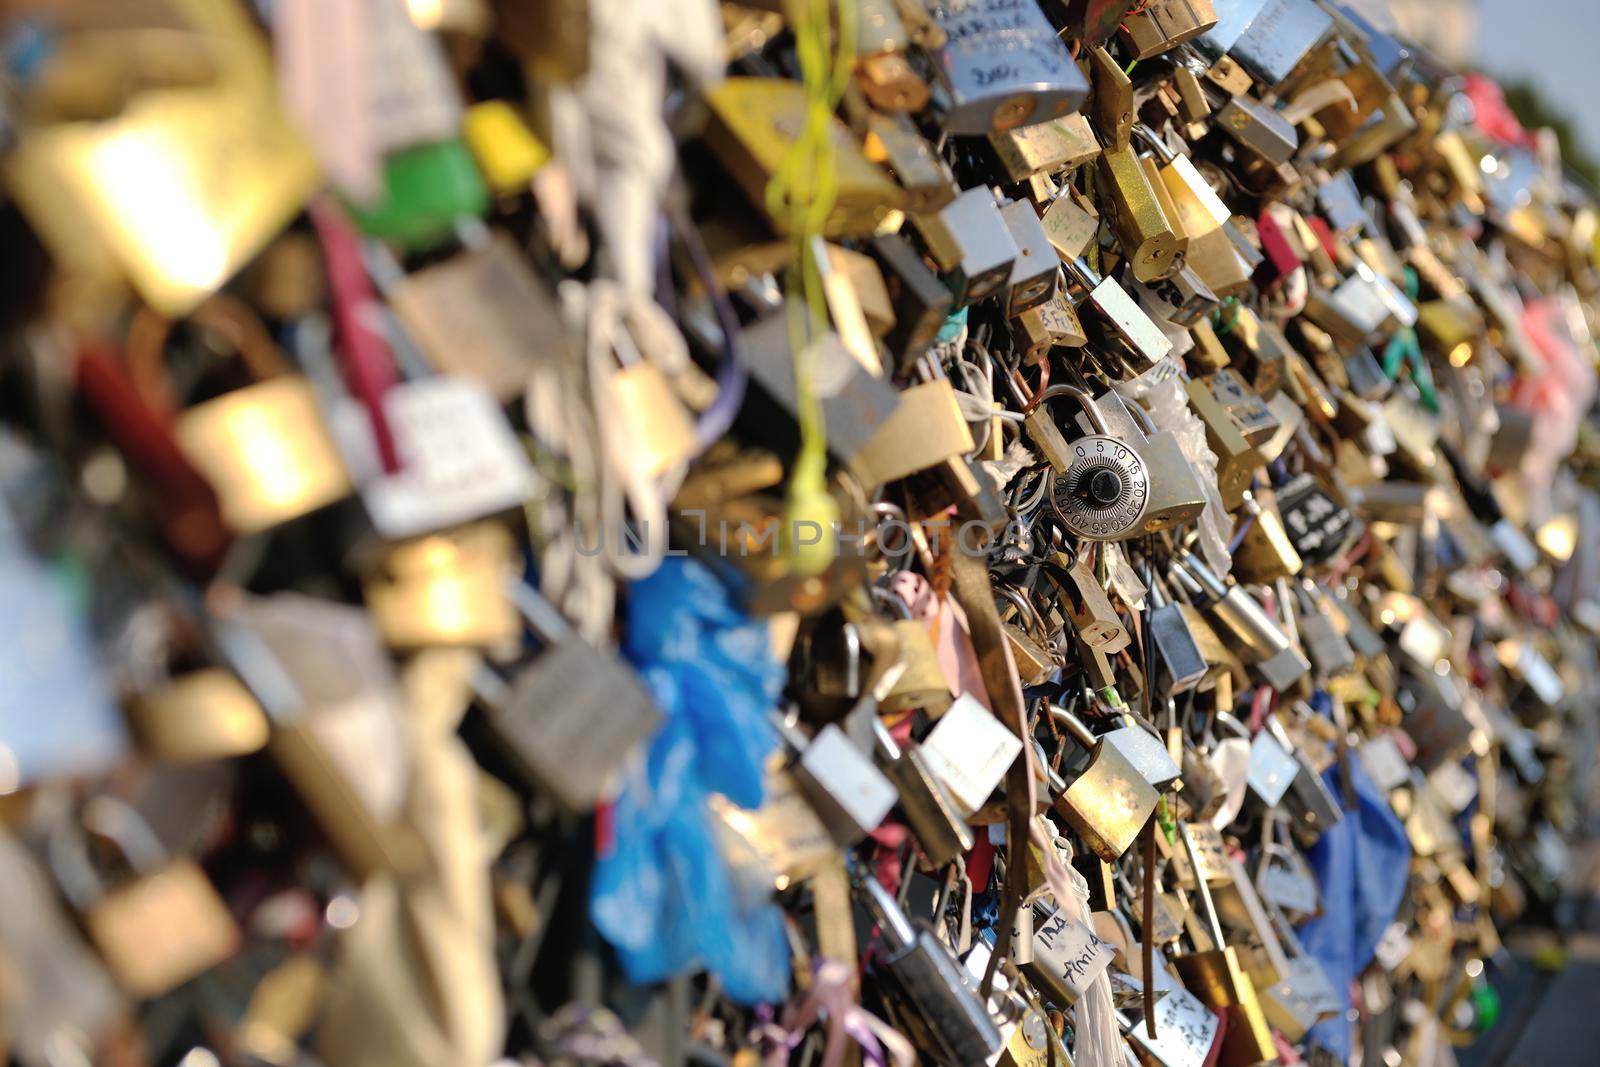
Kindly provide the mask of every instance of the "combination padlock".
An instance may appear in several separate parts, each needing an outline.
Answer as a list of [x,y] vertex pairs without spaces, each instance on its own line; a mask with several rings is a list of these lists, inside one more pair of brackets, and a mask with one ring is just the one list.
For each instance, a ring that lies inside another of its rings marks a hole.
[[1057,467],[1049,500],[1056,516],[1069,533],[1081,538],[1103,541],[1121,540],[1142,532],[1142,521],[1149,501],[1150,481],[1146,462],[1135,450],[1111,434],[1103,415],[1086,392],[1072,385],[1060,384],[1049,387],[1038,399],[1041,407],[1059,396],[1073,396],[1087,413],[1095,432],[1075,439],[1067,445],[1065,468]]

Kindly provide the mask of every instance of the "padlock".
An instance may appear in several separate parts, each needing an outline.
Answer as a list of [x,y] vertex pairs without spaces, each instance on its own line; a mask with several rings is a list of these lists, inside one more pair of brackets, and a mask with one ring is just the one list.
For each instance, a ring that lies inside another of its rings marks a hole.
[[983,807],[1021,751],[1022,741],[970,693],[962,693],[952,704],[923,741],[920,750],[926,763],[947,789],[964,815],[971,815]]
[[1093,204],[1067,185],[1045,205],[1041,218],[1041,222],[1058,257],[1066,264],[1083,256],[1096,239],[1100,224],[1100,217]]
[[958,195],[959,190],[947,164],[904,116],[891,116],[869,111],[865,120],[867,130],[863,143],[863,150],[870,161],[885,167],[893,174],[904,193],[904,209],[916,214],[939,211]]
[[1168,219],[1134,148],[1129,144],[1119,148],[1105,147],[1098,161],[1098,175],[1101,187],[1112,208],[1112,221],[1119,245],[1135,278],[1147,282],[1168,277],[1181,266],[1180,242],[1173,223]]
[[950,792],[946,789],[917,746],[899,746],[879,719],[879,708],[899,684],[906,668],[898,662],[880,677],[846,717],[843,728],[847,735],[877,761],[897,792],[900,807],[930,866],[942,867],[973,847],[972,833]]
[[1134,100],[1132,83],[1120,65],[1104,47],[1096,46],[1088,50],[1088,61],[1092,78],[1093,91],[1090,100],[1091,117],[1105,150],[1121,150],[1127,148],[1134,121]]
[[1290,972],[1289,960],[1269,913],[1240,861],[1230,858],[1228,862],[1232,876],[1228,882],[1212,889],[1214,903],[1220,920],[1232,935],[1230,940],[1246,973],[1259,992],[1285,978]]
[[944,99],[935,101],[946,134],[980,136],[1055,119],[1076,111],[1087,95],[1090,87],[1041,10],[1034,5],[1018,5],[1002,0],[930,0],[929,11],[948,39],[934,54],[941,76]]
[[1000,214],[1018,251],[1011,272],[1006,294],[1006,315],[1014,316],[1048,301],[1056,294],[1059,284],[1060,266],[1043,227],[1031,204],[1017,199],[1000,205]]
[[1065,727],[1084,753],[1074,760],[1078,773],[1054,802],[1055,808],[1094,853],[1107,862],[1115,862],[1129,848],[1153,812],[1163,790],[1181,775],[1161,740],[1138,727],[1120,726],[1098,737],[1066,710],[1051,706],[1050,714]]
[[1287,163],[1294,155],[1299,145],[1298,133],[1276,110],[1246,95],[1231,97],[1216,115],[1215,122],[1222,130],[1239,144],[1261,158],[1275,165]]
[[939,280],[908,240],[899,234],[887,234],[874,237],[867,247],[882,270],[894,316],[894,326],[883,336],[884,344],[893,357],[896,375],[905,375],[932,343],[950,310],[953,300],[951,293]]
[[1070,171],[1094,159],[1100,153],[1100,145],[1086,117],[1075,112],[1065,117],[989,134],[989,140],[1009,182],[1024,182],[1036,174],[1058,175],[1065,171]]
[[[1130,447],[1109,434],[1103,415],[1086,392],[1072,385],[1052,385],[1038,397],[1025,425],[1031,437],[1055,470],[1051,490],[1051,508],[1070,533],[1087,539],[1109,541],[1135,536],[1144,517],[1149,493],[1149,473],[1142,458]],[[1089,416],[1096,432],[1066,443],[1046,406],[1059,396],[1074,396]]]
[[959,405],[953,386],[947,378],[939,378],[913,385],[899,392],[899,401],[891,414],[876,428],[870,441],[857,455],[853,465],[871,478],[874,484],[893,482],[972,452],[974,447],[970,426]]
[[233,674],[219,667],[206,667],[169,678],[152,688],[141,691],[129,702],[129,720],[143,750],[157,760],[173,763],[195,763],[247,755],[263,748],[268,740],[268,723],[263,709]]
[[1253,77],[1272,89],[1287,80],[1307,58],[1327,37],[1333,28],[1333,18],[1311,0],[1268,0],[1264,7],[1257,6],[1257,15],[1231,27],[1238,36],[1226,50],[1231,58]]
[[1343,820],[1344,814],[1342,802],[1333,792],[1303,750],[1292,742],[1276,715],[1268,715],[1266,725],[1300,765],[1300,773],[1292,780],[1290,792],[1284,797],[1284,804],[1293,821],[1293,827],[1303,838],[1314,839]]
[[1205,679],[1210,668],[1181,605],[1171,602],[1159,580],[1149,582],[1150,602],[1145,625],[1150,634],[1156,657],[1153,682],[1169,695],[1191,691]]
[[959,306],[969,305],[1004,289],[1009,284],[1019,251],[1001,214],[993,193],[985,186],[965,190],[949,204],[936,213],[910,216]]
[[614,784],[611,780],[637,746],[649,738],[661,724],[661,714],[633,670],[617,656],[582,639],[552,605],[525,583],[513,582],[507,594],[546,647],[486,704],[489,725],[517,771],[534,787],[546,793],[570,813],[588,813]]
[[[1223,1037],[1219,1062],[1226,1067],[1238,1067],[1275,1062],[1278,1058],[1254,985],[1243,969],[1235,951],[1224,942],[1209,887],[1204,878],[1196,880],[1196,888],[1214,948],[1175,958],[1171,963],[1189,990],[1210,1008],[1227,1017],[1228,1024]],[[1184,849],[1194,867],[1200,866],[1188,824],[1179,823],[1178,832]]]
[[1272,913],[1272,920],[1288,949],[1286,974],[1275,984],[1259,987],[1263,1013],[1269,1024],[1292,1042],[1300,1042],[1313,1025],[1339,1014],[1344,1008],[1344,1000],[1337,992],[1321,963],[1306,952],[1293,930],[1280,914]]
[[543,351],[558,359],[566,356],[569,343],[554,296],[533,274],[525,258],[504,235],[498,233],[481,248],[467,248],[444,261],[401,276],[378,278],[390,307],[430,361],[442,372],[475,378],[485,384],[502,403],[516,398],[527,388],[532,370],[530,352]]
[[[1279,841],[1268,839],[1263,842],[1255,871],[1255,883],[1262,899],[1272,907],[1302,918],[1308,918],[1319,913],[1321,909],[1317,883],[1303,855],[1296,849]],[[1281,825],[1281,820],[1272,820],[1276,825]]]
[[1018,670],[1019,679],[1025,687],[1043,684],[1048,681],[1060,665],[1042,619],[1037,610],[1023,593],[1011,586],[996,583],[993,590],[1016,607],[1022,625],[1009,621],[1003,623],[1005,637]]
[[1329,602],[1327,596],[1310,579],[1302,579],[1296,588],[1296,624],[1302,645],[1320,677],[1329,678],[1341,675],[1355,667],[1357,656],[1355,650],[1334,619],[1336,610]]
[[1153,0],[1127,14],[1119,26],[1122,38],[1129,46],[1135,59],[1141,60],[1169,51],[1216,26],[1219,19],[1211,0]]
[[1155,1037],[1151,1036],[1143,1022],[1137,1021],[1127,1024],[1128,1035],[1134,1044],[1161,1067],[1203,1067],[1212,1062],[1222,1025],[1219,1015],[1188,990],[1174,983],[1171,988],[1159,993],[1154,1009],[1157,1026]]
[[1058,292],[1047,301],[1024,312],[1012,320],[1011,325],[1013,341],[1021,352],[1025,363],[1035,365],[1045,361],[1053,347],[1082,347],[1087,344],[1088,339],[1080,320],[1069,302]]
[[[765,212],[767,184],[780,169],[800,131],[806,127],[807,96],[803,86],[789,79],[732,77],[709,89],[705,97],[712,113],[705,140],[753,205]],[[827,238],[870,236],[889,213],[902,207],[906,194],[869,158],[842,122],[829,117],[827,133],[834,145],[837,174],[837,195],[821,230]],[[786,215],[767,220],[781,233],[786,231],[789,221]]]
[[504,647],[514,642],[521,630],[516,606],[503,590],[506,579],[515,572],[514,545],[508,531],[501,525],[486,522],[392,546],[381,558],[363,584],[364,597],[376,626],[391,648],[412,649],[434,646]]
[[1111,603],[1103,585],[1085,554],[1078,554],[1069,561],[1059,554],[1050,560],[1065,571],[1065,581],[1052,572],[1046,572],[1061,593],[1060,609],[1072,626],[1081,644],[1101,655],[1110,656],[1126,648],[1131,640],[1131,636]]
[[1173,343],[1115,280],[1100,277],[1080,257],[1065,265],[1069,296],[1075,304],[1086,304],[1096,312],[1095,322],[1130,358],[1139,371],[1147,370],[1173,351]]
[[461,137],[471,151],[491,191],[501,197],[516,196],[526,192],[534,176],[550,159],[550,150],[532,131],[514,106],[508,101],[496,99],[477,102],[466,108],[462,118]]
[[1002,1035],[974,987],[948,949],[927,926],[914,926],[874,876],[853,866],[851,881],[878,926],[884,950],[877,960],[896,992],[919,1047],[946,1067],[957,1067],[984,1062],[1003,1047]]
[[1150,490],[1142,525],[1143,532],[1155,533],[1191,522],[1199,516],[1206,506],[1207,499],[1198,474],[1185,456],[1174,431],[1160,429],[1140,401],[1126,401],[1113,389],[1096,400],[1096,406],[1105,405],[1104,409],[1129,413],[1131,425],[1127,436],[1144,462],[1149,475]]
[[1224,583],[1187,550],[1181,552],[1174,558],[1174,575],[1187,584],[1204,602],[1207,609],[1240,643],[1250,663],[1272,687],[1281,691],[1291,686],[1310,670],[1310,664],[1289,639],[1281,627],[1267,617],[1261,607],[1241,585]]
[[1278,579],[1298,575],[1304,566],[1287,533],[1273,500],[1267,495],[1267,505],[1263,506],[1251,492],[1244,493],[1244,522],[1250,524],[1233,550],[1233,573],[1238,581],[1253,583],[1268,583]]
[[[193,322],[212,328],[236,343],[239,356],[256,383],[175,412],[172,431],[183,452],[216,491],[224,521],[238,534],[258,533],[300,517],[349,495],[352,484],[334,444],[314,387],[307,378],[294,373],[260,324],[244,307],[216,297],[196,311]],[[157,411],[171,411],[163,351],[171,322],[156,319],[155,328],[128,352],[135,369],[132,376],[146,402]]]
[[1030,913],[1033,925],[1031,944],[1032,959],[1025,965],[1027,974],[1053,999],[1062,1004],[1075,1004],[1111,963],[1114,953],[1111,945],[1099,937],[1093,928],[1086,923],[1068,918],[1065,909],[1054,908],[1042,902],[1023,908]]
[[144,818],[127,803],[103,794],[88,801],[82,812],[83,828],[115,843],[135,875],[130,881],[106,890],[91,861],[82,829],[61,825],[52,831],[49,842],[50,863],[63,893],[82,917],[86,930],[115,978],[127,993],[142,1000],[159,997],[227,959],[239,949],[242,937],[233,917],[202,869],[187,857],[170,857]]

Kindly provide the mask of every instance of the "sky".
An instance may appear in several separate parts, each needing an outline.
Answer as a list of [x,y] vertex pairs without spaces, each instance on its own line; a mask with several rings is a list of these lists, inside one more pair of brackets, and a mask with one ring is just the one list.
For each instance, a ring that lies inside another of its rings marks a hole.
[[1571,115],[1590,157],[1600,159],[1600,0],[1479,0],[1480,16],[1478,54],[1485,71],[1504,77],[1526,75],[1542,87],[1549,97]]

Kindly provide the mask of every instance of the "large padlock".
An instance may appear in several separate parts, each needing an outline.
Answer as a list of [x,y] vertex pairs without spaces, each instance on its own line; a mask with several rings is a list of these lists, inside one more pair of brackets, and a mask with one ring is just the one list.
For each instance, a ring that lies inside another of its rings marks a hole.
[[[1074,385],[1051,385],[1038,397],[1026,423],[1027,432],[1049,460],[1055,472],[1051,490],[1052,509],[1069,533],[1090,540],[1115,541],[1138,535],[1146,510],[1150,489],[1149,471],[1142,457],[1128,445],[1110,434],[1106,421],[1088,393]],[[1067,443],[1046,405],[1059,396],[1074,396],[1089,416],[1095,432]]]
[[1003,1047],[1003,1037],[982,1000],[945,944],[927,926],[914,926],[874,875],[852,868],[852,881],[879,929],[885,951],[877,958],[906,1012],[904,1017],[911,1025],[920,1047],[945,1067],[958,1067],[985,1062]]
[[1162,741],[1139,727],[1121,726],[1097,737],[1075,716],[1061,708],[1051,707],[1049,713],[1065,726],[1084,753],[1075,761],[1079,774],[1055,800],[1055,807],[1100,859],[1113,863],[1127,851],[1153,812],[1163,790],[1181,775]]
[[935,101],[945,133],[980,136],[1055,119],[1076,111],[1088,94],[1089,84],[1037,4],[1016,4],[1006,0],[935,0],[928,8],[948,39],[934,54],[941,75],[943,98]]

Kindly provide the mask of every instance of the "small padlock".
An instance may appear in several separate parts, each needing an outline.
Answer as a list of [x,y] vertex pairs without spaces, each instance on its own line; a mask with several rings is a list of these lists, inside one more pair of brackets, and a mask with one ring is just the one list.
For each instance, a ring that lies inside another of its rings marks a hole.
[[583,640],[552,605],[525,583],[513,582],[508,595],[546,646],[531,663],[519,670],[505,692],[487,701],[488,721],[515,766],[535,788],[547,793],[569,812],[580,814],[591,811],[613,786],[612,778],[639,744],[647,740],[661,724],[661,714],[633,670],[618,657]]
[[118,983],[132,996],[142,999],[157,998],[232,956],[241,944],[241,935],[232,915],[201,868],[190,859],[169,857],[152,829],[130,805],[103,794],[88,801],[82,812],[83,827],[115,843],[135,873],[134,880],[106,890],[90,861],[82,829],[61,825],[50,835],[49,860],[64,894],[83,917],[85,927]]
[[986,185],[965,190],[950,203],[935,213],[910,216],[917,230],[959,307],[969,305],[1005,289],[1009,284],[1019,251],[1001,214],[994,194]]
[[894,317],[893,327],[883,336],[884,344],[893,357],[897,375],[905,375],[932,343],[954,303],[952,296],[909,241],[898,233],[875,236],[867,247],[882,270]]
[[989,140],[1009,181],[1021,183],[1038,174],[1058,175],[1087,163],[1100,153],[1100,145],[1085,116],[1075,112],[1062,118],[990,134]]
[[1024,686],[1037,686],[1046,683],[1060,666],[1042,618],[1035,607],[1021,591],[1007,585],[995,584],[994,590],[1016,607],[1022,625],[1009,621],[1002,623],[1005,636],[1018,670],[1019,679]]
[[[1137,535],[1144,517],[1150,488],[1148,468],[1137,452],[1109,433],[1105,419],[1088,394],[1075,386],[1059,384],[1048,387],[1037,399],[1025,427],[1055,469],[1051,492],[1052,509],[1069,532],[1089,540],[1114,541]],[[1089,416],[1095,432],[1067,443],[1046,407],[1059,396],[1074,396]]]
[[264,710],[234,675],[221,667],[208,667],[175,676],[135,696],[129,706],[130,723],[144,750],[154,759],[171,763],[201,762],[247,755],[264,747],[270,731]]
[[1090,100],[1091,118],[1106,150],[1119,150],[1127,148],[1134,121],[1134,99],[1132,83],[1122,67],[1102,45],[1088,49],[1088,62],[1092,78],[1093,91]]
[[1048,301],[1055,295],[1059,287],[1060,267],[1047,235],[1032,205],[1024,200],[1012,200],[1001,205],[1000,214],[1017,248],[1006,293],[1006,314],[1014,316]]
[[[235,343],[240,360],[257,382],[174,413],[173,433],[186,456],[216,490],[224,521],[239,534],[259,533],[346,497],[352,484],[330,434],[317,394],[309,379],[293,372],[262,326],[245,308],[223,298],[214,298],[196,310],[193,321],[212,328]],[[171,411],[163,350],[171,322],[154,319],[155,329],[129,348],[132,376],[146,402],[158,411]]]
[[1127,14],[1119,26],[1122,38],[1131,48],[1136,59],[1141,60],[1169,51],[1216,26],[1219,19],[1211,0],[1151,0]]
[[1107,147],[1098,160],[1098,174],[1112,208],[1112,219],[1118,242],[1135,278],[1147,282],[1168,277],[1181,266],[1180,241],[1173,224],[1167,217],[1139,157],[1130,144],[1118,149]]
[[1069,296],[1075,304],[1085,303],[1096,312],[1095,321],[1112,341],[1119,345],[1140,372],[1156,365],[1173,350],[1173,342],[1125,290],[1113,279],[1100,277],[1081,257],[1065,264]]
[[1021,752],[1022,741],[970,693],[963,693],[954,702],[923,741],[921,752],[928,765],[949,791],[965,815],[975,813],[985,805]]
[[1151,636],[1156,658],[1152,684],[1168,695],[1186,692],[1195,688],[1206,678],[1210,667],[1187,618],[1178,604],[1171,602],[1159,580],[1152,580],[1148,585],[1151,597],[1145,625]]
[[1281,691],[1291,686],[1310,670],[1310,665],[1279,625],[1267,617],[1261,607],[1241,585],[1224,583],[1189,552],[1183,551],[1174,558],[1174,575],[1188,584],[1205,602],[1208,609],[1240,642],[1253,666],[1272,687]]

